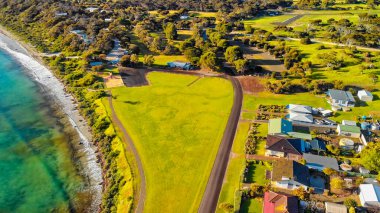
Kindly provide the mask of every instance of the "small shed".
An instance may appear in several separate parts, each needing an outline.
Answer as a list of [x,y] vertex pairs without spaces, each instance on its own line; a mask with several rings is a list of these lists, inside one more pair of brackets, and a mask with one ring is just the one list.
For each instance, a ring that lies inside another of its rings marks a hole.
[[354,147],[354,141],[350,139],[346,138],[342,138],[341,140],[340,138],[339,145],[342,149],[353,149]]
[[347,213],[347,207],[345,205],[334,203],[329,202],[325,202],[326,213]]
[[369,170],[363,167],[360,167],[359,170],[360,173],[363,174],[368,174],[371,172]]
[[320,112],[323,117],[327,117],[332,116],[333,112],[332,110],[324,110],[320,111]]
[[370,102],[373,100],[373,96],[369,91],[365,90],[360,90],[357,95],[358,97],[361,101]]
[[342,120],[342,124],[345,125],[352,126],[356,126],[356,121],[346,120]]

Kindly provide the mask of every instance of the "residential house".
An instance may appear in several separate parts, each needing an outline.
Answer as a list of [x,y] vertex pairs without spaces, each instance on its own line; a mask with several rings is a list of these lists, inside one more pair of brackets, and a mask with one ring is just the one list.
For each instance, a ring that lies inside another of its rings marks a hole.
[[309,123],[313,123],[314,121],[313,116],[310,114],[298,113],[290,112],[287,116],[288,119],[293,122]]
[[173,68],[179,68],[185,70],[190,70],[191,68],[191,64],[187,62],[169,62],[167,63],[168,67]]
[[303,156],[306,162],[306,166],[312,169],[314,169],[320,171],[321,171],[326,168],[330,168],[333,169],[337,171],[339,170],[339,166],[337,161],[335,158],[322,156],[306,153],[304,153]]
[[334,203],[329,202],[325,202],[325,205],[326,213],[347,213],[347,207],[345,205]]
[[283,137],[279,136],[269,135],[267,136],[266,145],[266,150],[265,155],[267,156],[271,156],[282,157],[291,160],[298,160],[302,159],[302,154],[307,151],[307,147],[306,143],[302,139],[288,138]]
[[264,203],[263,212],[266,213],[288,213],[286,212],[293,213],[298,213],[299,211],[298,201],[297,197],[285,194],[269,191],[264,193]]
[[312,114],[312,108],[309,106],[294,104],[290,104],[285,107],[289,110],[289,112],[297,113]]
[[354,107],[356,102],[351,92],[347,91],[331,89],[329,89],[327,93],[327,94],[329,97],[329,101],[332,106],[345,107]]
[[271,119],[269,120],[268,129],[268,134],[273,135],[275,135],[286,136],[288,133],[293,131],[293,127],[291,122],[287,120],[280,118],[276,119]]
[[361,101],[370,102],[373,100],[373,96],[369,91],[365,90],[360,90],[357,95],[358,97]]
[[312,150],[318,153],[319,156],[320,152],[324,152],[322,153],[326,152],[326,146],[324,142],[320,140],[316,139],[312,139],[314,140],[311,140],[310,144],[311,150]]
[[68,13],[64,12],[56,12],[55,15],[57,17],[64,17],[68,15]]
[[362,206],[367,207],[376,207],[380,208],[380,186],[376,184],[360,184],[359,189],[360,193],[359,194],[360,201]]
[[296,189],[300,187],[302,187],[306,190],[310,185],[310,176],[309,169],[305,166],[295,161],[289,160],[278,160],[273,162],[273,169],[271,173],[271,179],[272,183],[275,187],[288,189],[291,190]]
[[361,131],[360,127],[356,126],[346,125],[339,124],[337,128],[338,135],[343,136],[345,136],[355,138],[360,138],[361,132]]

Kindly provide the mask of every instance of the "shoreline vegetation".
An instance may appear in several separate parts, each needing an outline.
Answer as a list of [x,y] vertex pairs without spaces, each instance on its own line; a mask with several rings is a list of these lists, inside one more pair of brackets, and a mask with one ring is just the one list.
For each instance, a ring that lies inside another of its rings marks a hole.
[[77,88],[65,82],[65,76],[59,74],[57,70],[52,66],[43,58],[43,54],[38,51],[20,35],[5,26],[0,26],[0,48],[4,49],[14,57],[31,72],[25,73],[32,76],[33,80],[37,82],[48,95],[54,98],[53,102],[58,104],[70,124],[76,131],[80,139],[79,145],[73,144],[74,150],[80,157],[82,166],[85,170],[82,174],[88,179],[92,196],[92,205],[88,208],[88,212],[95,212],[111,210],[116,208],[119,212],[121,209],[128,210],[132,209],[136,187],[134,180],[134,176],[126,156],[128,155],[121,139],[116,136],[116,132],[101,100],[106,94],[104,90],[97,90],[89,88]]

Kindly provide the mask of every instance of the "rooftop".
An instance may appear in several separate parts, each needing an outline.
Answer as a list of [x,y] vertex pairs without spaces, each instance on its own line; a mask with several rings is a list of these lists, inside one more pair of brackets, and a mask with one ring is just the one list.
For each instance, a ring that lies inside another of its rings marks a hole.
[[319,166],[321,166],[325,168],[329,168],[333,169],[337,171],[339,170],[339,166],[337,161],[335,158],[323,156],[316,155],[312,154],[304,153],[303,156],[307,163],[308,164]]
[[361,133],[360,128],[361,127],[349,125],[340,125],[342,124],[339,125],[340,131],[355,133]]
[[271,134],[283,133],[286,134],[289,132],[293,131],[292,123],[290,121],[283,119],[279,118],[277,119],[271,119],[269,120],[268,129],[268,133]]
[[293,154],[300,155],[304,152],[305,152],[306,146],[305,148],[305,143],[302,139],[289,138],[278,136],[268,135],[267,138],[266,145],[266,149],[270,150],[275,151]]
[[380,196],[380,186],[373,184],[360,184],[359,189],[360,187],[360,192],[363,197],[365,201],[374,202],[372,201],[379,202],[380,200],[379,201]]
[[308,167],[305,166],[295,161],[287,160],[278,160],[273,162],[272,178],[271,176],[272,181],[280,181],[284,178],[289,178],[307,186],[311,185],[310,184],[310,175]]
[[329,96],[333,99],[338,100],[351,102],[355,102],[355,100],[351,92],[347,91],[331,89],[329,89],[328,92]]
[[310,106],[301,105],[295,104],[290,104],[285,107],[291,111],[300,113],[304,113],[311,114],[312,112],[312,110]]
[[285,195],[287,194],[282,194],[270,191],[264,193],[264,212],[272,213],[286,213],[284,212],[298,213],[298,200],[295,196]]
[[347,207],[345,205],[334,203],[329,202],[325,202],[326,212],[327,213],[347,213]]

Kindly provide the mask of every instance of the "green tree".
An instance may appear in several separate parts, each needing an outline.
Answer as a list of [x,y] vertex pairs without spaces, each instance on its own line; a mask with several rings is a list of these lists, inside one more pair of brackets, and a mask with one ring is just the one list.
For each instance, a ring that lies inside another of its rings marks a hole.
[[323,171],[324,174],[328,176],[332,175],[337,173],[338,172],[333,169],[329,168],[324,168]]
[[144,55],[143,61],[144,65],[145,65],[149,67],[153,65],[155,61],[155,60],[153,55]]
[[173,23],[170,22],[165,25],[164,30],[165,35],[168,40],[172,40],[177,39],[178,36],[176,27],[175,26]]
[[293,191],[293,195],[298,197],[301,200],[308,200],[309,196],[309,193],[302,187],[300,187],[294,190]]
[[131,56],[129,55],[125,55],[121,57],[120,62],[121,66],[126,67],[131,65]]
[[234,64],[236,69],[238,73],[243,73],[248,70],[249,66],[249,62],[245,59],[241,59],[234,61]]
[[340,177],[334,177],[332,178],[331,178],[330,182],[330,186],[332,190],[342,190],[344,187],[344,180]]
[[353,199],[349,198],[344,201],[344,205],[348,207],[348,208],[355,207],[357,206],[357,202]]
[[202,55],[200,59],[200,63],[201,67],[206,68],[213,70],[218,70],[219,68],[219,63],[215,53],[211,52],[206,52],[206,53]]
[[134,54],[132,54],[131,57],[131,63],[135,65],[139,63],[139,59],[138,55]]
[[233,63],[235,60],[242,59],[243,57],[243,53],[240,47],[238,46],[231,46],[227,48],[225,54],[224,53],[225,58],[229,63]]
[[369,143],[363,150],[360,154],[361,158],[361,162],[364,167],[370,170],[373,170],[377,172],[380,172],[380,143]]

